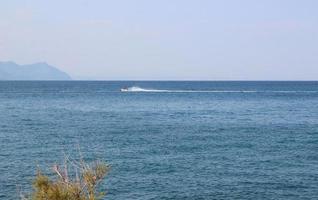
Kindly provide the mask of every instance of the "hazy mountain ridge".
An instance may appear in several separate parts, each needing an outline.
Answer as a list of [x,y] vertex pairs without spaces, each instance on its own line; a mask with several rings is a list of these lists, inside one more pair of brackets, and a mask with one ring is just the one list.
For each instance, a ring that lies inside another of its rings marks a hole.
[[20,65],[10,61],[8,62],[0,62],[0,80],[71,80],[71,77],[66,73],[44,62],[37,63],[33,64],[24,65]]

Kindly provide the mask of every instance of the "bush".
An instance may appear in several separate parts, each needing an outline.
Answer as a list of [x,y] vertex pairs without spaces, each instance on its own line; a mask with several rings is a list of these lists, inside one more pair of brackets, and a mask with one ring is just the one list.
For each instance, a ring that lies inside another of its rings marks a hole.
[[[55,178],[51,179],[49,176],[45,175],[39,170],[37,174],[33,183],[33,193],[27,198],[21,198],[27,200],[95,200],[102,199],[106,193],[102,192],[98,192],[98,187],[108,173],[110,169],[109,165],[97,161],[91,164],[87,164],[81,160],[79,163],[69,161],[65,162],[61,170],[60,166],[56,165],[53,166],[53,170]],[[71,176],[70,174],[70,169],[73,169]]]

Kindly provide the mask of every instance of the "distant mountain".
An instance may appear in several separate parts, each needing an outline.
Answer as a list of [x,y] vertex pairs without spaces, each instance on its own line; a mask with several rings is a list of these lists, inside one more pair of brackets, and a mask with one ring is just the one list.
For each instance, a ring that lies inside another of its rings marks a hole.
[[71,77],[67,74],[54,67],[43,62],[42,63],[38,63],[26,65],[19,65],[13,62],[0,62],[0,80],[71,80]]

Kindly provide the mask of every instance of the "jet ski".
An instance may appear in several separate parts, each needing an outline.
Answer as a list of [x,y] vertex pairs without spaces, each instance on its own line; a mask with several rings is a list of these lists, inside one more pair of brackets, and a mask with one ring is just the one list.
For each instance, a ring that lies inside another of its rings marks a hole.
[[123,92],[128,92],[128,88],[126,86],[125,88],[121,88],[120,91]]

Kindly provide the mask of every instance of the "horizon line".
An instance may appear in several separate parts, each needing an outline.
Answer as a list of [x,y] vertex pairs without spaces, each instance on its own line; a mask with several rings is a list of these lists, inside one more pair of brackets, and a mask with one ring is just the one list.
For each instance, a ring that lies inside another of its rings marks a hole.
[[150,81],[167,82],[172,82],[170,81],[177,82],[225,82],[240,82],[238,81],[245,82],[292,82],[290,81],[297,82],[318,82],[318,78],[317,80],[308,80],[290,79],[282,80],[276,79],[272,80],[268,79],[254,79],[256,80],[250,79],[251,80],[243,79],[231,79],[227,80],[219,79],[214,80],[202,79],[203,80],[195,79],[182,79],[184,80],[176,79],[81,79],[61,80],[48,80],[50,79],[42,80],[17,80],[11,79],[13,80],[0,80],[1,81],[3,82],[8,81],[47,81],[63,82],[89,81],[93,82],[96,81],[110,81],[108,82],[115,81],[121,81],[125,82],[134,81],[141,81],[148,82],[146,81],[152,82]]

